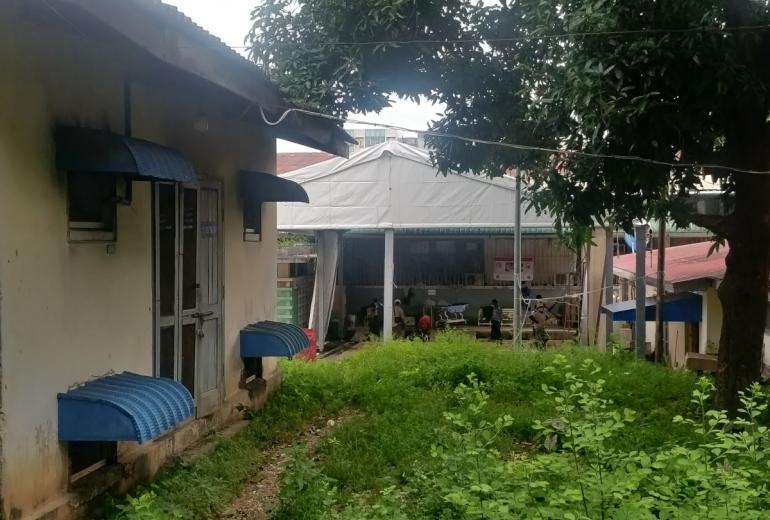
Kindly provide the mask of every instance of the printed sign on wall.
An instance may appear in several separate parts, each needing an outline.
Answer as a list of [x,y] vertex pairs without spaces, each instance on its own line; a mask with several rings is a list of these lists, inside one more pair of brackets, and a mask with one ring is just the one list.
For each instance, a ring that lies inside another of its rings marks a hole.
[[[496,281],[514,281],[514,262],[513,258],[507,257],[496,257],[493,275],[493,279]],[[521,265],[521,273],[522,281],[529,282],[533,280],[534,276],[534,258],[522,258]]]

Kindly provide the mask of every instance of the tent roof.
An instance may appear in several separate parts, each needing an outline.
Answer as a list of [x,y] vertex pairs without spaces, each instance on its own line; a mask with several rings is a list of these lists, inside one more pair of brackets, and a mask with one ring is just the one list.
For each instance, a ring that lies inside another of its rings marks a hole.
[[[514,222],[514,206],[515,181],[507,176],[491,179],[481,175],[463,174],[441,175],[433,165],[427,150],[395,141],[388,141],[379,145],[362,150],[352,155],[349,159],[335,158],[286,173],[283,177],[301,184],[310,196],[310,205],[280,204],[278,214],[278,227],[282,230],[360,229],[424,229],[511,228]],[[553,227],[553,218],[526,210],[528,203],[522,202],[522,227]]]

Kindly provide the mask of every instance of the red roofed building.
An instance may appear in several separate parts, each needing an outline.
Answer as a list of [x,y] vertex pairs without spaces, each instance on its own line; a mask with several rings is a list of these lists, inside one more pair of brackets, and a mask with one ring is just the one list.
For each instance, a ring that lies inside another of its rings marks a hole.
[[[665,278],[667,291],[676,292],[687,290],[701,290],[711,287],[716,287],[723,277],[725,270],[725,259],[729,251],[729,247],[725,245],[712,252],[713,242],[708,241],[666,248],[665,269]],[[634,280],[636,270],[636,255],[632,253],[619,256],[614,259],[614,274],[623,279]],[[658,257],[658,250],[647,252],[646,259],[646,272],[645,279],[648,285],[655,285]]]
[[337,157],[329,153],[323,152],[297,152],[293,153],[281,153],[277,154],[277,160],[276,173],[279,175],[325,161]]
[[[722,307],[716,291],[726,271],[725,259],[730,250],[727,244],[712,252],[713,242],[709,241],[666,248],[665,270],[666,299],[671,295],[697,294],[701,298],[702,312],[702,322],[671,322],[667,324],[668,349],[673,366],[698,365],[708,357],[715,366],[722,323]],[[613,272],[619,281],[620,291],[619,301],[633,299],[633,287],[636,276],[636,254],[626,254],[614,257]],[[657,274],[658,250],[646,252],[645,268],[646,296],[654,296]],[[764,361],[766,366],[770,365],[770,331],[766,327]],[[655,337],[655,322],[648,322],[646,333],[648,340]]]

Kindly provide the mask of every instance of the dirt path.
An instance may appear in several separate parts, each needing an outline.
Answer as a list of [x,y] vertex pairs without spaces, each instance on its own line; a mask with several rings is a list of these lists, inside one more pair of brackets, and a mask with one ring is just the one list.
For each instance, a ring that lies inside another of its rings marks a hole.
[[330,419],[320,428],[311,425],[307,430],[303,432],[290,443],[286,443],[273,447],[267,454],[267,460],[260,472],[246,484],[240,495],[225,511],[219,518],[223,520],[269,520],[272,516],[272,512],[279,507],[279,498],[281,474],[289,457],[288,449],[297,443],[305,444],[310,452],[314,451],[321,440],[343,421],[349,417],[342,417]]

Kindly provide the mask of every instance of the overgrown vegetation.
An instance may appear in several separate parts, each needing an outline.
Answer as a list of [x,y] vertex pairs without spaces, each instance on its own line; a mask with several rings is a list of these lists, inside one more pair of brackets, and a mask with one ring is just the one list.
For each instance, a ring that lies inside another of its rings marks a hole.
[[235,499],[245,483],[256,473],[264,462],[264,452],[273,445],[290,440],[311,422],[325,413],[337,413],[344,402],[322,391],[313,398],[304,393],[297,392],[296,387],[289,382],[258,413],[248,414],[252,419],[250,425],[242,432],[231,438],[219,441],[211,453],[190,461],[177,461],[161,473],[154,483],[124,500],[108,507],[106,518],[117,520],[158,520],[215,518],[231,501]]
[[285,232],[280,232],[279,230],[277,238],[278,247],[286,247],[306,245],[310,245],[314,244],[314,236],[299,233]]
[[[555,417],[534,424],[544,448],[533,452],[505,453],[495,447],[514,419],[506,414],[490,422],[483,415],[489,400],[486,383],[480,383],[473,373],[455,391],[459,412],[445,412],[446,427],[439,430],[439,439],[430,452],[437,463],[426,471],[419,467],[405,477],[403,483],[386,488],[373,506],[365,496],[340,511],[319,508],[316,518],[355,519],[404,518],[487,519],[531,518],[552,519],[649,519],[766,518],[770,512],[770,499],[767,495],[768,463],[770,456],[767,428],[759,423],[767,408],[768,394],[755,384],[741,395],[741,416],[731,423],[724,412],[706,408],[715,386],[703,378],[692,392],[692,402],[699,410],[695,419],[674,416],[673,423],[690,425],[692,438],[648,451],[612,442],[620,432],[635,427],[635,411],[619,408],[607,397],[601,368],[591,359],[584,359],[577,368],[568,365],[565,358],[559,358],[547,369],[559,375],[557,385],[544,385],[543,391],[557,407]],[[333,504],[333,494],[327,491],[327,501]],[[325,476],[320,472],[315,480],[324,482]]]
[[[693,438],[689,397],[695,386],[695,377],[616,355],[604,355],[578,347],[551,352],[515,352],[450,334],[428,344],[402,343],[367,347],[363,352],[341,361],[309,363],[289,362],[282,365],[285,377],[282,389],[240,436],[222,443],[214,453],[192,463],[171,468],[152,486],[112,513],[115,519],[213,518],[237,493],[243,482],[260,469],[260,451],[278,439],[288,439],[312,418],[335,416],[348,409],[358,412],[340,424],[311,454],[296,446],[283,476],[282,505],[275,518],[494,518],[491,509],[508,518],[525,506],[524,498],[505,494],[531,492],[531,503],[556,508],[555,497],[568,501],[577,518],[600,518],[595,499],[598,484],[590,486],[590,517],[562,490],[575,482],[576,467],[563,464],[576,449],[583,481],[594,482],[596,445],[571,444],[564,432],[565,424],[584,429],[587,439],[600,444],[604,475],[630,452],[658,454],[676,446],[685,447]],[[526,471],[536,475],[540,484],[522,488],[515,485]],[[590,424],[599,424],[604,432],[598,437]],[[566,367],[589,367],[593,375]],[[635,410],[632,424],[623,409]],[[561,394],[577,384],[571,397]],[[650,488],[663,493],[665,486],[658,484]],[[469,470],[483,467],[480,477]],[[680,413],[686,418],[674,423]]]

